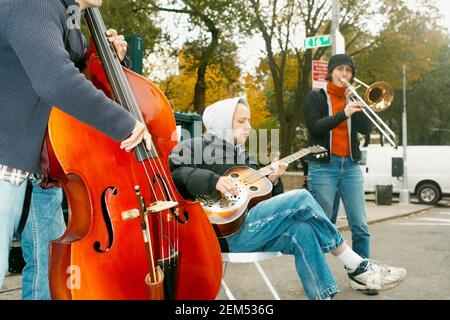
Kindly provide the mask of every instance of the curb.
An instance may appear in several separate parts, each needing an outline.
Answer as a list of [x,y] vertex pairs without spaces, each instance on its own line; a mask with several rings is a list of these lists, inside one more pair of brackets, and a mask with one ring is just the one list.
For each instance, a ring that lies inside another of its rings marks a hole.
[[[395,219],[404,217],[426,211],[434,207],[432,206],[427,206],[427,207],[409,212],[391,216],[386,217],[377,219],[376,218],[366,222],[369,225],[377,223]],[[337,227],[338,230],[343,231],[349,231],[349,229],[348,224],[343,226]]]

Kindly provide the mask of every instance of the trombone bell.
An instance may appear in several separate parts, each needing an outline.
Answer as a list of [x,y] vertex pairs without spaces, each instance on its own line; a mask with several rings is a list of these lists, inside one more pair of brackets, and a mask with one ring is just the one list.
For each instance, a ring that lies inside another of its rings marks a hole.
[[361,110],[368,118],[380,131],[385,138],[397,149],[397,145],[395,141],[395,134],[387,125],[375,112],[380,112],[388,108],[394,97],[392,86],[384,82],[377,82],[369,87],[362,82],[355,78],[353,79],[356,81],[367,87],[368,87],[363,98],[358,94],[356,88],[351,85],[344,77],[340,81],[346,86],[350,94],[349,99],[353,101],[359,101],[363,104]]
[[392,88],[388,83],[384,82],[376,82],[369,87],[368,87],[364,95],[364,98],[367,102],[370,108],[375,112],[381,112],[387,109],[391,104],[394,98],[394,92]]

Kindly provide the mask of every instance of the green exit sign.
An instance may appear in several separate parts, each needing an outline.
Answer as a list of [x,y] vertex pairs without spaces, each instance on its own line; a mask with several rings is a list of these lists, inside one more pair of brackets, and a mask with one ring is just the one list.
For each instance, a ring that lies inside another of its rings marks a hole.
[[304,38],[304,47],[305,49],[309,49],[319,47],[330,46],[331,44],[331,35],[322,35],[320,36]]

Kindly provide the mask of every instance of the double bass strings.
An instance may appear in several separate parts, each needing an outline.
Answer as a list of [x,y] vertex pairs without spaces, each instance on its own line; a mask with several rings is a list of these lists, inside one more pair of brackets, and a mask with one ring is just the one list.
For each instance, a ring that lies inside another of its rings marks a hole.
[[[91,8],[93,17],[88,13],[87,18],[90,18],[93,23],[95,19],[100,24],[92,23],[93,28],[91,30],[98,39],[98,50],[109,63],[104,63],[108,73],[111,77],[110,84],[116,94],[116,98],[120,104],[129,110],[135,118],[145,124],[143,117],[137,106],[137,102],[132,94],[122,69],[117,60],[111,53],[112,51],[107,49],[110,45],[100,35],[105,34],[106,30],[98,8]],[[145,164],[145,160],[139,148],[137,150],[138,160],[143,166],[149,185],[154,196],[158,201],[158,195],[152,184],[149,172]],[[156,171],[151,160],[144,144],[143,149],[148,160],[151,170],[156,177],[157,173],[167,179],[165,171],[161,172],[155,163]],[[162,258],[165,261],[164,238],[163,233],[160,233],[160,238]],[[165,194],[160,181],[156,179],[161,194],[166,201]],[[169,198],[173,201],[171,194],[173,191],[172,187],[165,184]],[[170,243],[171,238],[169,233],[168,249],[167,249],[169,261],[171,264]],[[161,217],[159,217],[161,230],[163,230],[163,223]],[[174,248],[178,253],[178,238]],[[178,235],[176,223],[174,229],[174,233]],[[170,232],[170,225],[168,220],[167,230]],[[157,157],[160,166],[162,166],[161,160]],[[151,245],[151,238],[149,245]],[[153,142],[152,147],[154,148]]]

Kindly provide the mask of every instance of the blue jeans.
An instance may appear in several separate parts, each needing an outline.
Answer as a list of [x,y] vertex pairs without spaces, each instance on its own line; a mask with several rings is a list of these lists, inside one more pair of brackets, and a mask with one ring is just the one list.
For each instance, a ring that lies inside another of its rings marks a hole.
[[343,203],[352,236],[352,249],[358,254],[363,257],[370,258],[370,236],[366,219],[365,205],[364,184],[360,166],[349,157],[345,157],[331,156],[330,163],[321,163],[313,161],[309,161],[308,182],[308,188],[311,193],[330,219],[333,219],[333,206],[335,202],[336,190]]
[[343,239],[335,227],[330,222],[321,208],[307,190],[293,190],[261,202],[249,210],[245,223],[239,232],[227,238],[230,251],[235,252],[280,251],[286,254],[293,254],[295,258],[295,266],[303,285],[306,294],[309,299],[323,299],[340,292],[327,263],[324,253],[334,251],[344,243]]
[[19,224],[22,212],[26,189],[26,183],[23,183],[19,186],[4,181],[0,181],[0,288],[3,284],[4,279],[9,268],[9,253],[14,234],[16,231]]
[[24,259],[26,263],[25,267],[22,272],[22,298],[28,300],[47,300],[51,299],[49,287],[48,269],[49,249],[49,243],[62,235],[66,228],[61,205],[63,196],[61,188],[56,188],[42,189],[37,182],[33,182],[33,189],[30,208],[28,218],[21,236],[21,242]]
[[[22,251],[26,265],[22,273],[22,295],[23,299],[50,299],[48,275],[48,266],[49,242],[61,236],[65,229],[65,225],[61,208],[62,192],[61,188],[41,189],[37,183],[33,181],[33,189],[29,215],[21,236]],[[8,269],[8,264],[9,252],[14,233],[16,232],[21,217],[24,201],[27,183],[25,182],[18,186],[4,181],[0,181],[0,288]]]

